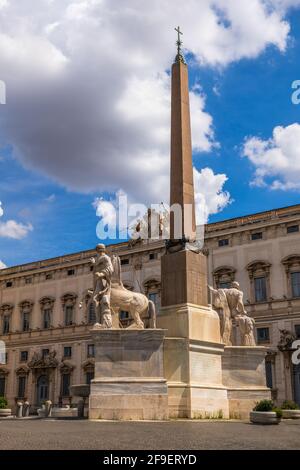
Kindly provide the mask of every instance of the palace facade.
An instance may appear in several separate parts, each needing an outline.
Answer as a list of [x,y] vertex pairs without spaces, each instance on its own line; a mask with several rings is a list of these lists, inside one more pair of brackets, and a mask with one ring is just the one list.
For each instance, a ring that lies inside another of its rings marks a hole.
[[[95,310],[88,306],[88,290],[92,285],[92,277],[89,259],[96,253],[93,249],[83,252],[0,270],[0,339],[6,344],[6,358],[0,366],[0,396],[6,396],[12,409],[18,399],[30,401],[33,410],[48,398],[55,404],[72,404],[69,388],[71,384],[89,383],[94,373],[94,348],[89,331],[95,320]],[[233,280],[238,280],[244,293],[244,300],[247,311],[256,321],[257,344],[268,347],[266,362],[267,385],[272,389],[273,398],[279,403],[286,399],[293,399],[300,404],[300,367],[291,363],[291,342],[300,337],[300,206],[298,205],[215,223],[208,224],[205,229],[205,248],[208,259],[208,282],[215,287],[228,287]],[[121,256],[123,284],[129,289],[145,293],[155,302],[159,316],[161,279],[160,258],[165,250],[164,241],[142,241],[134,244],[128,242],[109,246],[107,252]],[[129,323],[126,312],[122,312],[122,322]]]

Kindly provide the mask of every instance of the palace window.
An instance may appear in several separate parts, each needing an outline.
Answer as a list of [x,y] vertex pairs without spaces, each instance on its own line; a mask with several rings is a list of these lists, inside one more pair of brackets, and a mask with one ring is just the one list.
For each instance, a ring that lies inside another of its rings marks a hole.
[[45,308],[43,312],[43,327],[44,329],[48,329],[50,328],[51,320],[51,309],[47,308]]
[[69,326],[74,324],[74,310],[76,302],[76,298],[77,298],[76,294],[70,293],[63,295],[62,299],[62,305],[64,313],[64,322],[65,326]]
[[95,349],[94,344],[88,344],[87,347],[87,357],[94,357],[95,355]]
[[30,327],[30,316],[29,312],[23,312],[22,324],[22,328],[23,332],[29,331]]
[[19,376],[18,379],[18,398],[25,398],[26,382],[26,377],[24,376]]
[[267,294],[266,277],[256,277],[258,278],[254,278],[255,301],[256,302],[263,302],[267,300]]
[[295,325],[295,335],[297,339],[300,339],[300,325]]
[[291,275],[291,283],[292,293],[292,297],[300,297],[300,272],[292,272]]
[[75,269],[70,269],[67,271],[67,275],[69,276],[71,276],[75,275]]
[[6,288],[14,287],[13,286],[13,282],[11,281],[7,281],[6,284]]
[[0,397],[4,397],[5,395],[6,384],[6,380],[5,376],[0,376]]
[[299,232],[299,225],[290,225],[292,226],[288,226],[287,229],[287,234],[295,233]]
[[96,313],[95,304],[94,302],[90,302],[88,309],[88,323],[93,324],[96,322]]
[[161,285],[159,280],[155,279],[151,279],[147,281],[143,285],[145,293],[147,296],[149,300],[153,302],[155,306],[156,312],[159,312],[160,308],[160,293]]
[[44,358],[48,356],[49,356],[49,349],[42,349],[42,358]]
[[20,362],[27,362],[28,358],[28,351],[21,351],[20,354]]
[[119,316],[120,320],[125,320],[129,319],[129,312],[125,311],[120,311],[120,312]]
[[61,378],[62,387],[61,391],[62,397],[68,397],[70,394],[70,389],[69,391],[70,385],[70,381],[71,377],[70,373],[65,373],[63,374],[62,375],[62,380]]
[[222,289],[226,288],[230,288],[232,283],[235,279],[235,271],[236,271],[233,267],[227,266],[223,266],[216,268],[214,272],[213,271],[214,284],[216,288],[220,288]]
[[225,247],[229,245],[229,239],[222,239],[218,241],[218,246],[221,247]]
[[66,347],[64,347],[64,357],[67,358],[71,358],[72,356],[72,347],[68,346]]
[[45,280],[49,280],[53,279],[53,274],[51,273],[47,273],[45,277],[47,279]]
[[300,255],[296,254],[295,255],[291,255],[283,259],[282,263],[285,269],[286,274],[287,286],[287,296],[290,298],[295,298],[300,297]]
[[68,326],[72,325],[73,323],[73,306],[66,306],[65,311],[65,325]]
[[94,378],[94,371],[87,371],[86,374],[86,384],[88,384],[89,385]]
[[150,292],[148,295],[149,300],[153,302],[157,308],[158,304],[158,293],[156,292]]
[[19,305],[21,316],[21,329],[24,333],[30,330],[30,316],[32,311],[33,305],[32,301],[24,300]]
[[265,363],[266,379],[266,383],[267,387],[271,389],[273,388],[273,384],[272,363],[270,360],[266,360]]
[[258,328],[256,329],[257,333],[257,342],[260,343],[265,343],[270,341],[270,335],[269,328],[267,327],[261,327],[263,328]]
[[54,298],[50,297],[42,297],[39,302],[41,307],[42,323],[42,328],[45,329],[49,329],[51,326],[51,321],[52,317],[53,307],[55,300]]
[[261,232],[255,232],[257,233],[252,233],[251,235],[251,239],[252,241],[259,240],[263,239],[263,233]]
[[270,295],[270,270],[271,264],[265,261],[254,261],[247,266],[247,268],[250,280],[251,302],[266,302]]
[[157,258],[157,253],[150,253],[149,256],[149,260],[156,260]]
[[121,265],[129,265],[129,259],[121,259]]
[[3,335],[7,335],[9,333],[10,329],[10,315],[4,315],[3,318],[3,322],[2,331]]

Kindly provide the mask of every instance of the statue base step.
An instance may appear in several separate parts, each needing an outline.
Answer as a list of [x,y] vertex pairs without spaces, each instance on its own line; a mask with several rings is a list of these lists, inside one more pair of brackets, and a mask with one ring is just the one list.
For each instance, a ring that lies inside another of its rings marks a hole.
[[258,401],[265,399],[271,399],[271,391],[266,385],[265,358],[267,351],[266,347],[250,346],[252,347],[242,346],[229,346],[224,348],[224,354],[222,358],[223,383],[227,390],[229,406],[229,417],[235,419],[248,419],[250,412]]
[[168,394],[167,383],[163,371],[163,346],[165,331],[160,329],[154,329],[136,330],[117,329],[113,330],[91,330],[95,346],[95,377],[91,384],[91,392],[89,400],[89,419],[120,420],[163,420],[168,419]]

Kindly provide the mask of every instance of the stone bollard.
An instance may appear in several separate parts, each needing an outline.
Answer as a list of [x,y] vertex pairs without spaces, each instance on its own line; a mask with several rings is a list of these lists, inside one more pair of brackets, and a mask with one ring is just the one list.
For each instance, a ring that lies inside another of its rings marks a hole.
[[25,401],[23,407],[23,414],[22,412],[23,417],[29,417],[30,407],[30,405],[28,401]]
[[23,416],[23,403],[21,402],[17,402],[16,417],[18,418],[22,418]]
[[52,407],[52,402],[51,400],[47,400],[45,403],[45,418],[51,417]]

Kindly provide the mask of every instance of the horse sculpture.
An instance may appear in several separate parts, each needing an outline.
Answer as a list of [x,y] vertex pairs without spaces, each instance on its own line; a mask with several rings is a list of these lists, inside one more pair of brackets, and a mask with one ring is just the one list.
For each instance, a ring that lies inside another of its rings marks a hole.
[[111,285],[111,308],[113,315],[119,319],[119,315],[120,311],[127,311],[133,320],[133,322],[128,328],[137,328],[144,329],[144,323],[140,317],[148,314],[150,328],[156,328],[156,311],[154,302],[148,299],[148,297],[141,293],[133,292],[125,288],[121,280],[121,267],[120,258],[114,254],[112,257],[112,262],[114,269]]
[[[141,318],[142,317],[148,317],[148,328],[156,328],[156,309],[153,301],[149,300],[147,296],[141,293],[132,292],[124,287],[121,278],[121,265],[120,258],[114,254],[111,259],[113,267],[113,273],[111,278],[110,291],[110,308],[113,319],[113,327],[118,328],[122,327],[119,317],[120,312],[123,311],[128,312],[133,322],[128,328],[144,329],[145,325]],[[88,299],[86,303],[88,309],[90,304],[94,302],[97,313],[99,305],[99,295],[91,290],[88,290]],[[79,304],[82,306],[83,302]],[[101,319],[97,319],[98,322]]]

